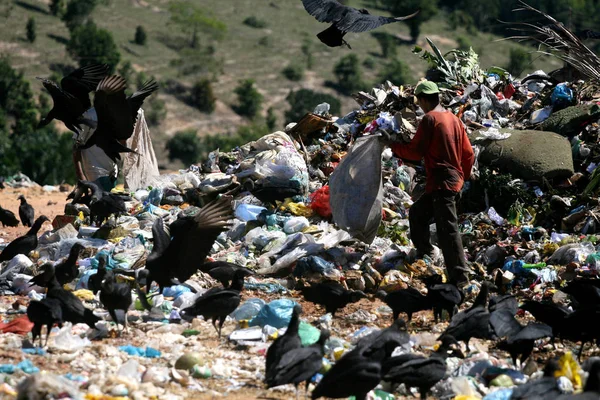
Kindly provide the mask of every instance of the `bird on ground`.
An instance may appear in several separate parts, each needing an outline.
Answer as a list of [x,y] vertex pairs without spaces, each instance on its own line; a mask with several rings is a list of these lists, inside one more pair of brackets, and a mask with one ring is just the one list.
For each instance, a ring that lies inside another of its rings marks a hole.
[[29,204],[28,204],[26,199],[23,194],[18,197],[20,201],[19,211],[19,215],[21,222],[24,226],[31,227],[34,222],[34,213],[35,215],[34,208]]
[[95,90],[99,82],[108,74],[109,66],[105,64],[92,64],[75,70],[61,80],[60,87],[57,83],[47,79],[39,78],[45,88],[50,94],[53,100],[54,105],[50,111],[39,123],[38,128],[46,126],[54,119],[62,121],[68,129],[76,133],[79,133],[80,116],[92,106],[89,97],[89,93]]
[[574,298],[577,307],[584,306],[584,307],[595,304],[600,304],[600,279],[584,278],[580,278],[570,281],[564,288],[560,289]]
[[239,266],[235,264],[223,261],[217,261],[205,263],[200,267],[200,271],[204,272],[221,283],[223,287],[228,288],[235,272],[239,270],[244,272],[245,277],[249,276],[254,275],[253,271],[247,268]]
[[89,206],[90,210],[90,218],[92,222],[101,223],[112,214],[119,215],[127,211],[123,197],[119,195],[103,191],[99,186],[92,182],[79,180],[77,185],[81,185],[91,191],[91,197]]
[[91,190],[86,186],[79,182],[77,184],[67,197],[67,200],[72,200],[72,204],[81,204],[85,205],[89,207],[92,198],[91,194]]
[[319,340],[313,345],[306,347],[295,348],[285,353],[271,369],[271,374],[266,377],[267,389],[285,384],[294,384],[296,388],[296,398],[298,398],[298,385],[304,381],[306,385],[306,391],[308,391],[308,386],[312,377],[321,370],[323,364],[324,348],[326,342],[329,338],[330,334],[328,330],[321,330]]
[[19,222],[15,215],[11,210],[5,209],[0,206],[0,224],[1,222],[3,227],[9,226],[10,227],[14,227],[18,226]]
[[452,318],[458,310],[458,306],[463,302],[464,296],[463,295],[456,285],[449,283],[443,283],[442,275],[433,275],[423,279],[428,291],[427,294],[427,298],[431,308],[433,309],[434,317],[436,323],[442,319],[443,310],[448,313],[449,318]]
[[515,318],[512,310],[506,308],[493,311],[490,316],[490,323],[494,330],[497,337],[505,337],[507,338],[497,344],[498,348],[509,353],[515,365],[519,360],[522,366],[532,352],[534,347],[535,341],[543,338],[552,336],[552,328],[546,324],[540,323],[530,323],[523,327]]
[[126,98],[125,91],[127,84],[126,80],[121,76],[113,75],[105,78],[99,82],[94,99],[94,106],[98,119],[97,128],[85,144],[80,144],[79,148],[86,149],[94,145],[100,147],[114,161],[121,158],[118,153],[135,151],[128,148],[122,143],[132,136],[139,111],[145,99],[158,89],[157,83],[152,80],[145,82],[141,88],[130,96]]
[[366,357],[370,360],[380,362],[391,356],[396,348],[409,342],[410,336],[406,330],[406,324],[404,320],[399,318],[389,327],[372,333],[359,340],[352,352],[359,353],[362,357]]
[[98,293],[101,289],[103,281],[106,275],[107,270],[105,266],[106,266],[107,260],[106,256],[102,254],[98,259],[98,268],[96,273],[89,276],[88,283],[88,289],[93,292],[94,295]]
[[85,248],[82,244],[77,242],[71,247],[68,258],[63,262],[55,266],[55,274],[59,284],[63,285],[74,280],[79,274],[79,270],[77,266],[77,261],[81,253]]
[[350,45],[344,40],[344,36],[349,32],[358,33],[372,30],[384,25],[405,20],[412,18],[418,14],[419,10],[409,15],[401,17],[387,17],[372,15],[365,9],[356,9],[342,4],[335,0],[302,0],[305,10],[318,21],[324,23],[331,23],[331,26],[317,35],[320,40],[329,47],[335,47],[344,45],[351,49]]
[[578,355],[578,359],[580,362],[584,347],[587,342],[600,341],[600,326],[594,323],[590,323],[590,321],[597,321],[600,317],[600,305],[595,304],[584,308],[579,308],[565,317],[558,333],[562,339],[566,339],[576,342],[581,340],[581,346]]
[[321,397],[334,398],[347,398],[354,395],[356,400],[366,400],[367,394],[379,384],[381,380],[381,362],[372,360],[358,352],[351,351],[342,356],[328,372],[323,377],[313,391],[311,397],[313,400]]
[[357,290],[347,290],[340,284],[336,282],[324,282],[313,285],[300,288],[300,290],[306,301],[321,305],[325,307],[326,313],[331,313],[333,318],[336,311],[351,303],[354,303],[366,297],[364,292]]
[[[94,329],[96,324],[100,319],[89,309],[84,306],[80,299],[76,297],[73,293],[68,291],[61,287],[57,280],[53,277],[48,284],[48,288],[46,298],[57,300],[60,304],[64,321],[70,322],[74,324],[81,323],[87,324],[90,328]],[[46,266],[54,273],[54,268],[50,263]]]
[[112,271],[107,271],[104,276],[99,297],[102,304],[106,308],[118,329],[118,321],[116,313],[116,310],[123,310],[124,314],[124,329],[127,333],[127,311],[132,303],[132,298],[131,289],[129,285],[125,283],[117,283],[115,275]]
[[273,367],[276,365],[283,355],[290,351],[301,347],[301,339],[298,332],[300,321],[299,317],[302,311],[301,305],[295,305],[293,309],[291,318],[287,328],[285,334],[277,338],[269,347],[266,354],[265,367],[265,372],[266,380],[269,380],[273,373]]
[[538,321],[551,327],[553,332],[553,337],[561,337],[561,332],[564,326],[564,322],[566,317],[572,313],[567,307],[550,302],[538,302],[530,300],[526,300],[519,308],[530,313]]
[[43,223],[50,220],[46,216],[42,215],[36,219],[33,225],[25,235],[17,238],[10,243],[8,245],[0,254],[0,262],[10,260],[17,255],[20,254],[28,255],[32,251],[36,249],[38,245],[38,239],[37,235]]
[[303,194],[304,190],[299,181],[290,181],[287,179],[283,179],[279,182],[277,178],[269,177],[269,185],[264,185],[259,181],[255,182],[249,179],[244,182],[243,187],[255,197],[265,204],[269,204],[275,207],[277,206],[277,201],[282,202],[289,198],[295,197]]
[[55,274],[53,264],[51,263],[46,263],[40,268],[40,272],[29,281],[30,286],[38,286],[43,288],[48,286],[48,283],[53,279]]
[[413,313],[429,309],[431,308],[429,299],[418,290],[409,286],[407,289],[402,289],[387,293],[381,289],[376,293],[376,297],[385,302],[393,311],[393,321],[397,320],[400,313],[407,313],[408,322],[411,322]]
[[[244,281],[243,271],[236,271],[231,287],[227,289],[223,288],[214,288],[208,291],[198,298],[192,306],[182,310],[181,313],[182,318],[189,320],[201,314],[207,320],[211,317],[212,323],[218,333],[218,337],[221,338],[221,330],[227,316],[233,312],[239,305],[241,300],[240,294],[243,289]],[[216,324],[217,319],[219,322],[218,328]]]
[[557,361],[552,359],[548,361],[544,368],[544,373],[542,377],[538,379],[528,381],[527,383],[515,387],[510,398],[512,400],[536,400],[555,399],[563,393],[559,388],[555,373],[561,369]]
[[494,335],[490,325],[490,314],[487,308],[487,303],[489,291],[491,284],[487,282],[483,282],[481,289],[472,306],[468,309],[455,315],[451,320],[449,325],[442,335],[438,339],[442,339],[444,335],[450,335],[459,341],[464,341],[468,351],[470,338],[491,339]]
[[61,304],[58,300],[50,298],[44,298],[39,301],[32,300],[27,307],[27,317],[34,325],[32,329],[32,342],[35,346],[35,341],[38,336],[40,337],[40,348],[42,345],[42,336],[41,331],[43,326],[47,326],[47,334],[44,346],[47,345],[51,329],[57,323],[61,329],[63,320]]

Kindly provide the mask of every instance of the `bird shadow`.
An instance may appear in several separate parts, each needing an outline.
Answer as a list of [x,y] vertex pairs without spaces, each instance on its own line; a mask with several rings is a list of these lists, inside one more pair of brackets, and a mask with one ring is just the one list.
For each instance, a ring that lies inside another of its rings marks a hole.
[[140,54],[136,52],[128,46],[124,45],[120,46],[128,53],[137,57],[141,56],[140,55]]
[[36,12],[45,15],[49,15],[49,12],[41,7],[37,5],[27,3],[23,1],[16,1],[15,4],[29,11]]
[[62,36],[57,35],[50,33],[48,33],[47,36],[52,39],[63,45],[67,45],[69,41],[68,39]]

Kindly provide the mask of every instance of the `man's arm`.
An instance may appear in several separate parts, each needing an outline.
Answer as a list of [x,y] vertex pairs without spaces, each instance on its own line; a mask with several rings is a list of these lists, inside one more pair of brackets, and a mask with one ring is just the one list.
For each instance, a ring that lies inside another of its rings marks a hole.
[[475,157],[473,149],[467,134],[463,126],[462,130],[463,134],[462,146],[462,150],[461,167],[463,172],[464,180],[466,181],[470,179],[473,165],[474,165]]
[[80,149],[76,149],[74,145],[72,154],[73,156],[73,162],[75,167],[75,171],[78,179],[81,180],[86,180],[86,177],[83,171],[82,164],[82,156],[81,151]]
[[432,138],[433,122],[426,114],[422,120],[413,139],[410,143],[406,144],[395,143],[391,145],[391,149],[397,157],[409,160],[419,161],[424,157],[427,147],[427,138]]

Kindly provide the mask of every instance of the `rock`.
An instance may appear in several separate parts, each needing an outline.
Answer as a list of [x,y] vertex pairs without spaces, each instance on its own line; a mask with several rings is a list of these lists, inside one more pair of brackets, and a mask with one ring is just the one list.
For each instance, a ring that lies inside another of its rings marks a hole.
[[54,374],[42,372],[28,377],[21,382],[18,386],[17,400],[41,400],[51,398],[61,398],[68,397],[74,400],[83,400],[84,396],[72,382],[65,378]]
[[193,352],[191,353],[187,353],[183,355],[178,358],[175,364],[175,369],[188,371],[194,367],[194,366],[199,365],[203,366],[205,363],[203,356],[199,353]]
[[554,113],[540,125],[541,129],[545,131],[549,131],[557,133],[563,136],[571,137],[579,133],[584,125],[595,121],[600,118],[600,108],[598,105],[582,104],[563,109]]
[[480,164],[494,166],[525,180],[534,180],[571,177],[574,173],[572,154],[570,143],[567,139],[553,132],[541,131],[522,131],[506,129],[500,129],[500,133],[511,133],[510,137],[503,140],[473,140],[479,136],[477,131],[472,136],[472,143],[484,146],[479,158]]

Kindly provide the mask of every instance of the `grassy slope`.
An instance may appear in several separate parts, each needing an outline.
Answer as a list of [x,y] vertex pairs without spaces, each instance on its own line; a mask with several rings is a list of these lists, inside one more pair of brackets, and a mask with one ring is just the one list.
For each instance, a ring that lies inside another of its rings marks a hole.
[[[335,93],[324,85],[324,81],[333,79],[332,69],[339,58],[352,52],[358,55],[361,61],[370,56],[376,60],[379,69],[384,62],[378,42],[368,33],[347,35],[347,39],[354,49],[338,48],[331,49],[321,44],[314,35],[325,27],[306,14],[300,0],[197,0],[193,2],[213,11],[214,15],[228,25],[228,32],[225,38],[217,44],[217,57],[224,61],[223,73],[213,85],[219,101],[216,112],[210,116],[200,113],[172,96],[162,93],[169,111],[167,120],[159,128],[155,128],[159,158],[163,156],[162,145],[164,137],[184,128],[197,128],[201,134],[234,131],[236,126],[246,122],[231,110],[230,105],[235,103],[234,89],[240,79],[249,78],[255,79],[258,88],[265,95],[266,105],[275,107],[283,124],[282,113],[288,106],[284,99],[291,89],[303,87]],[[156,76],[160,80],[175,79],[190,87],[199,75],[181,76],[169,62],[179,55],[169,44],[183,37],[178,28],[168,24],[167,0],[109,0],[109,4],[96,9],[92,17],[98,25],[111,31],[120,49],[123,60],[130,60],[135,68]],[[59,19],[48,14],[46,0],[22,0],[17,2],[10,18],[0,22],[0,54],[9,54],[15,66],[24,69],[26,76],[32,80],[34,90],[39,92],[41,85],[33,78],[37,75],[48,75],[50,63],[76,63],[66,53],[64,43],[69,37],[68,31]],[[424,45],[427,35],[444,51],[456,46],[456,37],[460,35],[468,37],[476,51],[481,52],[481,66],[502,65],[507,63],[509,50],[514,43],[494,41],[498,38],[486,33],[471,37],[463,30],[451,31],[441,15],[423,25],[419,44]],[[315,65],[302,82],[291,82],[282,77],[281,70],[290,63],[303,62],[301,47],[304,36],[313,39]],[[398,56],[410,65],[414,78],[422,76],[426,64],[411,52],[411,44],[398,47]],[[25,23],[30,16],[36,17],[38,39],[33,45],[25,41]],[[148,44],[142,47],[132,43],[136,25],[143,25],[148,33]],[[241,23],[250,14],[267,21],[268,26],[262,30],[249,27]],[[409,30],[404,24],[398,23],[378,29],[406,38]],[[550,70],[561,66],[556,60],[536,60],[531,70],[539,67]],[[375,84],[377,72],[364,69],[365,81]],[[352,99],[344,98],[343,111],[348,111],[356,106]],[[271,45],[267,47],[257,44],[263,36],[269,36]],[[349,3],[354,6],[362,6],[362,1],[354,0]],[[209,44],[210,38],[202,38],[200,43]]]

